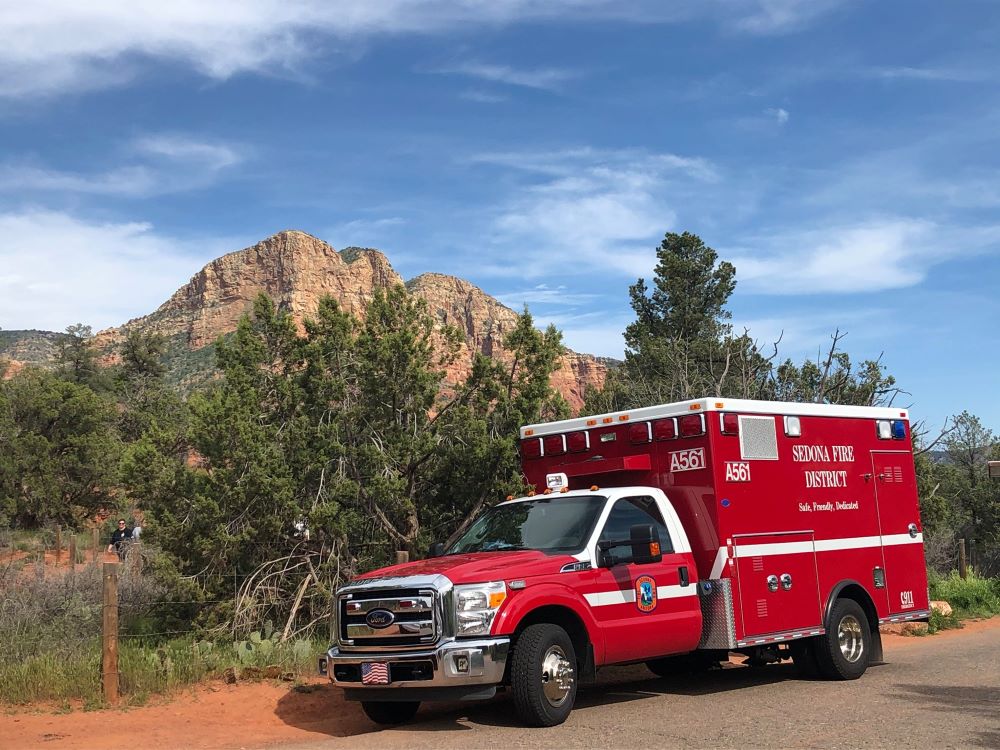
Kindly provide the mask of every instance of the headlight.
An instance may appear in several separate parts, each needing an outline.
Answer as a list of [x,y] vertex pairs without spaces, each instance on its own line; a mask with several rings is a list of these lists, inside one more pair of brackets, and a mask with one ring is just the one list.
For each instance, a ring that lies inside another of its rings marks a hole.
[[496,581],[487,583],[455,586],[454,599],[456,611],[456,632],[459,636],[488,634],[493,620],[499,608],[507,597],[505,581]]

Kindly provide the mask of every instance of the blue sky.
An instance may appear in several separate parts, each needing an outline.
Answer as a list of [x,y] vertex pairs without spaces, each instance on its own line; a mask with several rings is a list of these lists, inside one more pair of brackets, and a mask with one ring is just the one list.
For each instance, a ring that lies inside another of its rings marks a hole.
[[815,356],[836,328],[849,332],[842,345],[856,358],[879,356],[910,395],[902,400],[932,427],[965,408],[1000,428],[1000,213],[1000,8],[995,2],[864,2],[845,0],[719,0],[612,2],[601,0],[444,0],[144,2],[52,0],[0,11],[0,327],[60,329],[79,320],[100,329],[151,311],[208,260],[285,228],[302,228],[334,244],[379,247],[407,279],[428,270],[464,276],[515,308],[527,303],[540,322],[555,322],[576,350],[620,357],[629,284],[653,269],[655,247],[665,231],[694,231],[736,265],[739,282],[731,303],[735,323],[765,342],[782,335],[783,356]]

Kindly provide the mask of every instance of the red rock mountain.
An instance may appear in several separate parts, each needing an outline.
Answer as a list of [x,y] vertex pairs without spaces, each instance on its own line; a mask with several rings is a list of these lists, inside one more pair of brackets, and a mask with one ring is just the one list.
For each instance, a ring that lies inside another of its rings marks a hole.
[[[119,346],[130,329],[153,330],[168,338],[170,363],[181,381],[207,369],[211,350],[206,348],[219,336],[234,331],[241,316],[250,310],[255,297],[263,291],[292,313],[297,322],[315,313],[321,296],[330,295],[355,316],[362,317],[376,289],[404,283],[383,254],[373,249],[349,248],[339,252],[325,242],[300,231],[283,231],[249,248],[228,254],[209,263],[153,313],[97,334],[97,343],[109,362],[117,360]],[[405,283],[409,293],[425,299],[433,316],[443,324],[455,326],[466,336],[457,366],[449,372],[449,379],[459,380],[469,371],[474,351],[504,358],[503,339],[516,323],[517,314],[469,282],[453,277],[429,272]],[[607,367],[591,355],[567,352],[552,382],[576,411],[581,406],[586,386],[602,386]]]

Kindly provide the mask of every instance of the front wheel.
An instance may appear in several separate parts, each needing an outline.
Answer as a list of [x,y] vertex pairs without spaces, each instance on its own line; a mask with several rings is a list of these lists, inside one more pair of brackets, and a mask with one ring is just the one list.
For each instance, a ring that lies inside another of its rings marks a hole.
[[511,658],[510,677],[511,689],[514,705],[520,719],[529,726],[546,727],[558,725],[565,721],[573,707],[577,691],[577,664],[574,646],[566,631],[554,624],[542,623],[529,626],[520,635],[515,644]]
[[420,705],[420,701],[381,702],[375,701],[362,701],[361,704],[364,711],[371,720],[379,724],[388,725],[395,725],[403,723],[413,718]]
[[839,599],[834,603],[825,635],[818,638],[815,644],[815,654],[820,673],[828,679],[841,680],[850,680],[860,678],[867,669],[871,654],[871,633],[867,617],[861,606],[852,599]]

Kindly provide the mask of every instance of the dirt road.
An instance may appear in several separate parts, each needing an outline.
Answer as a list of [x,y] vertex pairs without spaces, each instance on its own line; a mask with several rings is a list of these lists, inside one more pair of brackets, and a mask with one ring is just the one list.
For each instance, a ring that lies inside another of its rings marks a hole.
[[338,690],[322,683],[295,690],[281,684],[268,684],[204,687],[163,704],[121,712],[82,712],[64,715],[0,715],[0,748],[44,747],[71,750],[106,747],[111,726],[124,730],[121,743],[131,748],[280,748],[284,750],[322,750],[374,748],[587,747],[683,747],[710,748],[1000,747],[1000,617],[928,638],[886,637],[886,665],[874,667],[858,682],[838,683],[798,679],[791,664],[758,669],[733,668],[695,678],[658,679],[641,666],[603,670],[599,684],[582,690],[575,710],[563,726],[545,730],[530,730],[519,726],[505,697],[486,703],[424,706],[414,722],[402,729],[379,730],[364,717],[357,705],[344,703]]

